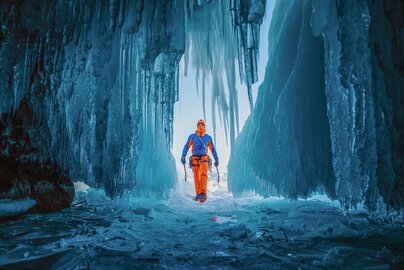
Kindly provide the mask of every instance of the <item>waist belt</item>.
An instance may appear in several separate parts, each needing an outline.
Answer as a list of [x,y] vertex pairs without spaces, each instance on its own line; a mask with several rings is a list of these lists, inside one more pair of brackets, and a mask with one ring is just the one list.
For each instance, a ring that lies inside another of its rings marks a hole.
[[191,158],[193,160],[198,160],[202,162],[204,161],[208,161],[209,157],[208,155],[192,155]]
[[210,156],[206,155],[194,155],[190,156],[190,162],[189,162],[191,169],[193,165],[194,166],[199,166],[199,164],[203,162],[207,162],[209,164],[209,168],[211,167],[211,163],[212,163]]

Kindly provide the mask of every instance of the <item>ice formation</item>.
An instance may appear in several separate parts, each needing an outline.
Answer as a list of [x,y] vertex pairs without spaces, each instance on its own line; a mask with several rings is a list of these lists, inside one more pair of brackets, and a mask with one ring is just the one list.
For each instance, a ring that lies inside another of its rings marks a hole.
[[240,77],[247,85],[248,95],[251,112],[253,108],[253,103],[251,85],[258,81],[257,68],[259,49],[259,42],[260,26],[262,23],[263,17],[265,13],[265,8],[266,0],[252,0],[248,1],[236,0],[231,0],[231,7],[233,23],[237,39],[237,48]]
[[196,88],[199,93],[200,82],[202,86],[202,99],[205,117],[206,88],[210,86],[208,79],[211,78],[212,117],[214,137],[216,137],[217,118],[224,127],[226,139],[230,137],[230,145],[234,144],[235,138],[239,131],[238,93],[236,85],[237,62],[241,82],[246,82],[251,111],[253,106],[251,85],[257,81],[257,62],[258,58],[260,25],[265,12],[266,0],[253,0],[249,1],[232,0],[228,1],[186,1],[185,12],[186,49],[185,53],[186,69],[190,63],[196,70]]
[[[104,1],[27,1],[21,2],[1,1],[1,47],[0,114],[16,112],[24,103],[33,110],[33,119],[31,125],[25,127],[29,132],[30,141],[39,149],[38,158],[49,159],[58,164],[75,180],[82,180],[94,186],[103,187],[110,196],[117,196],[135,185],[139,188],[151,188],[158,193],[166,192],[176,178],[174,161],[169,151],[172,139],[173,103],[178,100],[178,63],[184,51],[184,21],[176,16],[183,13],[183,1]],[[145,183],[155,178],[158,183]]]
[[[213,77],[212,98],[214,116],[213,127],[216,126],[216,102],[221,120],[233,143],[238,126],[237,90],[235,86],[236,60],[238,54],[243,67],[240,71],[249,88],[255,80],[259,24],[265,10],[265,1],[129,1],[123,0],[63,1],[1,1],[0,63],[3,67],[0,80],[0,113],[4,123],[12,122],[12,115],[26,107],[32,114],[32,119],[23,119],[23,129],[28,135],[27,141],[21,144],[31,144],[36,150],[31,159],[40,162],[51,162],[57,164],[74,181],[84,181],[92,186],[104,188],[109,196],[113,197],[135,187],[139,191],[165,194],[173,184],[176,176],[173,156],[170,152],[173,136],[173,105],[179,98],[179,62],[187,47],[186,57],[191,58],[198,71],[198,76],[202,76],[202,91],[205,98],[205,80],[210,73]],[[22,158],[19,153],[2,149],[2,154],[17,159]],[[9,127],[5,124],[2,131],[4,135]],[[229,91],[225,91],[224,81]]]
[[315,191],[325,191],[330,197],[339,199],[346,211],[362,202],[369,210],[383,213],[403,208],[403,161],[399,135],[403,132],[402,96],[404,85],[402,48],[399,44],[402,19],[394,1],[314,1],[277,1],[269,31],[269,58],[264,82],[260,88],[254,113],[248,119],[237,141],[229,163],[229,173],[230,189],[237,194],[252,190],[264,195],[279,194],[289,197],[306,197]]
[[212,99],[213,127],[217,126],[216,119],[220,119],[233,148],[229,168],[230,188],[236,195],[251,189],[265,195],[278,194],[293,198],[306,197],[316,191],[324,191],[332,198],[338,198],[346,210],[362,202],[371,210],[401,209],[404,205],[401,138],[403,127],[402,95],[403,83],[402,21],[400,10],[394,1],[278,1],[269,32],[269,58],[265,80],[260,89],[255,107],[236,143],[235,138],[239,130],[236,78],[237,69],[247,88],[252,109],[251,84],[257,81],[258,38],[265,7],[264,0],[194,1],[95,0],[55,1],[7,1],[0,2],[0,66],[0,159],[5,160],[13,159],[17,164],[30,160],[42,166],[39,172],[47,171],[46,166],[58,165],[53,170],[63,180],[62,171],[75,181],[83,181],[94,187],[102,187],[111,198],[133,188],[142,193],[166,193],[176,180],[174,159],[170,152],[173,135],[173,105],[179,98],[179,61],[184,54],[186,65],[193,65],[197,71],[197,92],[201,83],[202,100],[206,100],[208,78],[212,78]]
[[[193,203],[194,188],[192,182],[183,182],[181,193],[173,190],[171,196],[163,201],[151,198],[127,196],[110,200],[103,191],[77,183],[75,198],[71,207],[61,212],[49,213],[45,215],[30,215],[18,220],[2,221],[0,228],[1,242],[0,269],[18,269],[22,268],[47,269],[187,269],[191,268],[204,269],[269,269],[281,270],[286,269],[401,269],[403,258],[401,247],[404,237],[401,226],[371,222],[363,212],[353,213],[350,218],[344,217],[338,202],[316,198],[292,201],[286,199],[251,196],[235,199],[227,192],[226,177],[219,182],[211,181],[208,188],[212,192],[205,204]],[[205,243],[210,248],[201,248],[201,243]]]

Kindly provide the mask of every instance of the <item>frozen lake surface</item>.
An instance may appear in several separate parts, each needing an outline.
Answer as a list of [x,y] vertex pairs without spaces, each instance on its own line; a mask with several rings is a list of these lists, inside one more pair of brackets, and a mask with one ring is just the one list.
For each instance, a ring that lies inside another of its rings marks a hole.
[[60,212],[41,215],[28,215],[19,220],[2,222],[0,229],[0,269],[229,269],[403,269],[404,247],[404,230],[402,224],[392,225],[369,220],[365,214],[355,213],[349,219],[343,215],[336,202],[317,199],[293,201],[273,198],[265,199],[253,195],[235,199],[228,193],[225,179],[219,184],[210,180],[207,203],[203,204],[193,201],[193,183],[183,181],[168,199],[161,200],[129,197],[111,201],[100,191],[76,184],[76,194],[73,206]]

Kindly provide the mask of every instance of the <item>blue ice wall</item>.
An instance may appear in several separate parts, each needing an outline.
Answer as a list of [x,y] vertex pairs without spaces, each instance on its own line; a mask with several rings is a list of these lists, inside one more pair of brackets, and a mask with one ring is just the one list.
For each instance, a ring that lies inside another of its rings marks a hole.
[[[103,187],[111,197],[137,186],[137,191],[147,187],[145,182],[154,187],[153,192],[166,193],[176,180],[174,161],[171,154],[173,103],[178,100],[178,64],[184,50],[184,21],[176,14],[183,14],[183,2],[110,0],[112,1],[1,1],[0,64],[2,68],[0,83],[0,114],[5,121],[22,106],[28,106],[33,112],[32,121],[23,127],[29,135],[29,142],[40,152],[30,157],[35,160],[40,159],[49,160],[61,166],[71,179],[84,181],[93,186]],[[20,155],[12,151],[6,145],[0,154],[18,159]],[[144,159],[148,166],[142,169],[142,174],[136,175],[136,169]]]
[[[326,104],[324,74],[324,47],[322,38],[313,36],[310,25],[311,7],[302,1],[279,1],[274,11],[269,34],[270,53],[264,83],[260,86],[255,108],[239,137],[235,148],[233,149],[229,166],[229,186],[232,191],[238,193],[248,190],[255,190],[264,195],[277,194],[295,198],[299,196],[305,197],[320,187],[323,183],[331,187],[334,182],[333,171],[331,163],[331,149],[329,125],[326,113]],[[329,194],[334,197],[334,191],[330,188]]]
[[402,148],[399,143],[403,130],[403,99],[402,46],[398,47],[399,33],[403,26],[402,20],[392,1],[278,1],[274,13],[269,32],[269,60],[266,69],[265,81],[260,88],[255,108],[239,137],[233,150],[229,166],[229,188],[237,194],[247,191],[255,191],[264,195],[282,195],[293,198],[307,196],[313,191],[322,190],[332,197],[338,198],[346,210],[363,202],[369,210],[387,213],[391,208],[402,209],[403,201]]

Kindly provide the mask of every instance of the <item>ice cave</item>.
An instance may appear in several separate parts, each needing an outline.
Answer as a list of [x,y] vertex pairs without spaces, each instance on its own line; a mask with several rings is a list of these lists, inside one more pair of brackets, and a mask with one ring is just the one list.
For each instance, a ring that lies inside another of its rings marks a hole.
[[404,269],[404,2],[400,0],[0,0],[0,269],[383,269]]

